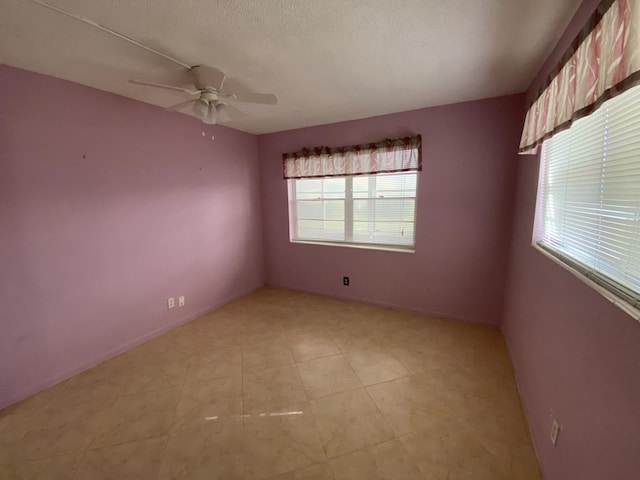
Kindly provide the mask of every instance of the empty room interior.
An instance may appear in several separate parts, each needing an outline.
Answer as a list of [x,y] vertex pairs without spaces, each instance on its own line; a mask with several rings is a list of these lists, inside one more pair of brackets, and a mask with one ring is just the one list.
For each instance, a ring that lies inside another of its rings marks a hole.
[[0,480],[180,479],[191,480],[637,480],[640,473],[640,0],[509,0],[201,1],[0,0]]

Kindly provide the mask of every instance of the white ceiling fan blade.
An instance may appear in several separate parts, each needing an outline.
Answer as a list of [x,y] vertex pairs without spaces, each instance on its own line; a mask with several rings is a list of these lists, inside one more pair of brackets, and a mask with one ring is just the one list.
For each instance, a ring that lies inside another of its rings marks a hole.
[[232,94],[225,98],[225,102],[227,100],[236,102],[251,103],[271,105],[276,105],[278,102],[277,96],[272,94],[254,93],[249,92],[245,93],[240,93]]
[[192,90],[185,88],[176,86],[160,84],[156,83],[137,80],[129,80],[129,83],[157,88],[168,90],[177,91],[188,94],[193,95],[200,94],[201,92],[197,90]]
[[166,108],[166,110],[173,111],[178,111],[187,106],[192,104],[198,100],[187,100],[189,101],[182,102],[172,106]]
[[222,88],[226,77],[224,73],[217,69],[202,65],[195,66],[190,69],[195,87],[201,90],[207,90],[209,88],[219,92]]

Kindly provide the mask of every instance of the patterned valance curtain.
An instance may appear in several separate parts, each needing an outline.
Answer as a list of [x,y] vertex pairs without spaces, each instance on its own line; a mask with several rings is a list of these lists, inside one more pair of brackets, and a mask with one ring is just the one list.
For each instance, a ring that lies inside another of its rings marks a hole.
[[573,121],[590,114],[607,100],[640,83],[640,0],[603,0],[590,19],[552,73],[527,112],[519,150],[520,154],[535,154],[540,144],[546,139],[558,132],[570,127]]
[[418,171],[422,169],[421,152],[421,135],[395,139],[386,139],[380,142],[339,148],[320,147],[305,149],[295,153],[283,154],[284,179],[327,177],[361,175],[396,172]]

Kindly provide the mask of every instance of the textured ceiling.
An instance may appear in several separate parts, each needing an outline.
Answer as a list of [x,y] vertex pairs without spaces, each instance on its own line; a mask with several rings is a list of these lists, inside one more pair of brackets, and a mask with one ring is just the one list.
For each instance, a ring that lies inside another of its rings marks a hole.
[[[232,79],[226,86],[275,94],[280,98],[278,106],[242,106],[248,117],[228,125],[252,133],[265,133],[525,91],[581,1],[577,0],[231,0],[47,0],[52,4],[93,20],[192,65],[203,64],[220,68]],[[169,106],[184,99],[180,93],[158,91],[126,83],[131,78],[190,86],[179,66],[89,26],[25,0],[0,0],[0,63],[58,77],[161,106]]]

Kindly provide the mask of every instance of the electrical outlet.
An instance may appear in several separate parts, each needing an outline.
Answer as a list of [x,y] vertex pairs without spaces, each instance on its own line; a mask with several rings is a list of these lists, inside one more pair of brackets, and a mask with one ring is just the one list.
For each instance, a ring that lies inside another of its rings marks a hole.
[[175,301],[174,297],[171,297],[167,299],[168,309],[173,309],[175,306]]
[[343,285],[345,286],[349,286],[349,277],[345,276],[343,278]]
[[185,304],[185,298],[184,296],[180,296],[178,300],[178,303],[179,307],[183,307]]
[[553,445],[556,446],[561,427],[555,418],[553,418],[553,419],[550,432],[550,438]]

